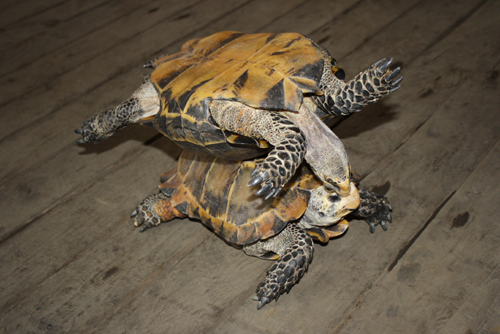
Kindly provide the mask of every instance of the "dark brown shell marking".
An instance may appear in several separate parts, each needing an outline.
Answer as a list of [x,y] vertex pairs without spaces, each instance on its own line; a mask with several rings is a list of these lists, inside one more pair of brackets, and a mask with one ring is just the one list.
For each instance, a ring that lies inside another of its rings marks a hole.
[[175,206],[185,203],[187,216],[194,218],[198,218],[215,233],[230,243],[240,245],[249,244],[262,239],[266,239],[280,232],[288,222],[299,219],[306,210],[311,190],[317,187],[321,184],[308,169],[302,168],[279,196],[266,200],[253,194],[246,185],[255,166],[255,162],[231,163],[226,163],[222,160],[195,154],[191,152],[184,151],[180,158],[177,172],[168,178],[160,187],[163,191],[172,195],[170,202]]
[[318,86],[324,65],[324,57],[317,45],[306,37],[295,33],[269,34],[244,34],[236,32],[220,32],[207,37],[186,42],[179,53],[160,58],[153,63],[154,70],[150,77],[161,97],[161,113],[153,120],[155,127],[185,148],[190,149],[205,147],[212,155],[230,150],[222,130],[210,121],[208,104],[214,99],[238,101],[252,107],[261,109],[297,111],[302,103],[303,95],[307,93],[320,94]]

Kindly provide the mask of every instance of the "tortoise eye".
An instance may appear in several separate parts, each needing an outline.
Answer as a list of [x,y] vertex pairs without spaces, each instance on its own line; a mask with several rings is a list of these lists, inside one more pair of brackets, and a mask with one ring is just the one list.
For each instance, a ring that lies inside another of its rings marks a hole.
[[344,80],[345,78],[345,73],[343,69],[339,67],[332,67],[332,70],[335,76],[340,80]]
[[334,203],[340,201],[341,197],[337,194],[333,194],[328,196],[328,200],[332,203]]
[[324,183],[323,185],[327,192],[331,193],[336,192],[340,191],[339,190],[339,188],[334,186],[335,185]]
[[339,66],[337,66],[337,62],[336,59],[332,58],[331,59],[331,68],[333,73],[338,79],[343,80],[345,79],[345,73],[343,69]]

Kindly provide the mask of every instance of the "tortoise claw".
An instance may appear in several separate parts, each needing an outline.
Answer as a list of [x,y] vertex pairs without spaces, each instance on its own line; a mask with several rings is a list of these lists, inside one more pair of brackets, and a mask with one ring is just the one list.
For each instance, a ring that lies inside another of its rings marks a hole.
[[[259,175],[250,180],[247,185],[248,187],[252,187],[263,182],[264,180],[264,178],[260,175]],[[256,171],[254,171],[251,176],[252,177],[255,172]]]
[[375,233],[375,224],[374,222],[370,222],[369,225],[370,231],[372,234]]
[[380,225],[384,231],[387,231],[387,222],[384,220],[380,222]]
[[270,302],[270,299],[266,297],[262,297],[260,300],[258,306],[257,304],[257,309],[259,310],[264,306]]
[[150,228],[157,226],[162,222],[162,218],[160,217],[158,213],[155,209],[155,205],[160,201],[168,197],[160,191],[159,193],[150,195],[143,200],[135,209],[129,217],[134,218],[134,225],[137,227],[141,226],[140,232],[143,232]]
[[386,60],[386,58],[383,58],[379,60],[372,65],[372,68],[375,68],[379,66],[382,62]]
[[381,72],[385,72],[391,63],[392,63],[393,59],[394,58],[391,58],[389,59],[380,65],[378,68]]
[[[272,184],[271,183],[267,183],[259,189],[256,193],[257,196],[261,196],[269,192],[272,188]],[[267,197],[266,198],[267,200]]]
[[265,200],[267,200],[273,197],[274,197],[280,192],[281,188],[274,188],[270,191],[269,192],[265,198]]
[[250,187],[260,184],[264,183],[260,189],[255,193],[257,196],[261,196],[266,195],[266,200],[277,195],[282,187],[274,186],[275,182],[273,180],[269,180],[269,173],[265,171],[260,171],[257,167],[251,174],[252,179],[247,183],[247,186]]
[[149,226],[149,224],[144,224],[140,229],[140,233],[147,231],[148,229],[152,227],[153,226]]
[[392,208],[387,198],[383,196],[367,190],[360,190],[360,206],[353,213],[353,215],[364,219],[369,226],[371,233],[374,233],[377,225],[380,225],[383,230],[387,232],[388,226],[388,222],[391,223],[392,219],[390,212]]
[[[400,67],[396,67],[398,68],[394,69],[391,73],[386,76],[386,81],[391,81],[400,73],[401,69]],[[396,82],[395,84],[397,84]]]
[[397,86],[399,89],[399,86],[398,85],[402,82],[403,78],[404,77],[402,77],[398,79],[392,83],[392,85]]

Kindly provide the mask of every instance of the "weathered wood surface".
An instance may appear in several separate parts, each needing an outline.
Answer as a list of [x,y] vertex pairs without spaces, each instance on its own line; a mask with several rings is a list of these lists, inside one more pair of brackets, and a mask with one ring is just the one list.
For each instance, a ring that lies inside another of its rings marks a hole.
[[[3,213],[0,228],[0,327],[4,333],[312,333],[500,333],[499,219],[495,215],[499,207],[500,127],[498,75],[500,59],[500,2],[494,0],[324,1],[222,1],[218,0],[158,1],[23,1],[0,4],[1,93],[0,98],[0,206]],[[258,312],[251,296],[271,263],[249,257],[225,244],[196,222],[177,220],[140,235],[128,216],[141,199],[156,189],[157,175],[171,167],[180,151],[175,145],[145,127],[131,126],[99,145],[77,146],[73,129],[95,113],[128,97],[146,72],[139,65],[160,54],[175,52],[185,40],[223,30],[251,32],[303,32],[329,49],[351,77],[380,58],[391,56],[404,67],[402,90],[338,124],[334,130],[345,143],[354,169],[364,177],[362,185],[386,192],[395,209],[389,231],[370,234],[364,222],[353,222],[347,235],[316,248],[314,260],[307,274],[291,292]]]

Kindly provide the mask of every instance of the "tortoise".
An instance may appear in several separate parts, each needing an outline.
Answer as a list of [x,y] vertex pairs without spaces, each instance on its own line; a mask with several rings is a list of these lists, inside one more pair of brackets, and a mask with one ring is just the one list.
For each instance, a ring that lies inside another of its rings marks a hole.
[[313,255],[313,240],[326,243],[331,238],[343,234],[349,226],[349,222],[343,218],[350,213],[367,221],[373,227],[380,224],[385,231],[392,220],[390,212],[392,208],[385,197],[366,190],[359,190],[352,181],[350,195],[343,197],[335,193],[328,193],[306,164],[301,165],[291,180],[277,196],[267,199],[255,195],[246,185],[258,161],[253,160],[236,162],[188,151],[183,151],[175,168],[161,176],[160,192],[146,197],[132,213],[136,226],[141,226],[141,232],[177,217],[182,218],[187,217],[200,220],[204,225],[229,244],[242,249],[246,254],[264,259],[277,260],[267,272],[266,279],[257,287],[255,299],[258,303],[258,309],[287,292],[301,279],[308,267]]
[[87,121],[76,132],[82,136],[78,143],[99,142],[107,138],[129,123],[141,123],[154,128],[185,149],[234,160],[249,159],[267,154],[266,158],[257,165],[247,186],[261,185],[256,195],[276,196],[305,158],[328,191],[348,196],[350,192],[350,166],[343,144],[324,123],[335,116],[348,115],[398,89],[402,78],[395,79],[400,71],[399,67],[392,71],[388,69],[392,59],[382,59],[347,83],[344,82],[345,73],[336,63],[327,50],[308,38],[298,33],[270,33],[248,34],[226,31],[186,42],[179,53],[160,57],[143,65],[154,70],[130,99],[115,108],[106,110]]

